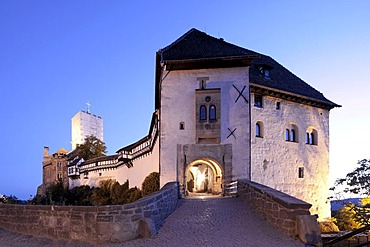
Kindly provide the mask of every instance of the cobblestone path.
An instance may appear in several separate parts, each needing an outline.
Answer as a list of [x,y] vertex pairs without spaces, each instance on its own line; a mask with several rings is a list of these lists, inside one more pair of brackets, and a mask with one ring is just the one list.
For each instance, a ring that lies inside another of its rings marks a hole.
[[179,246],[183,247],[192,246],[223,246],[272,247],[281,247],[306,246],[297,240],[288,237],[278,230],[270,225],[266,220],[255,213],[239,198],[204,198],[184,199],[180,200],[177,210],[167,218],[156,236],[151,239],[139,239],[131,241],[118,246],[132,247],[143,246]]

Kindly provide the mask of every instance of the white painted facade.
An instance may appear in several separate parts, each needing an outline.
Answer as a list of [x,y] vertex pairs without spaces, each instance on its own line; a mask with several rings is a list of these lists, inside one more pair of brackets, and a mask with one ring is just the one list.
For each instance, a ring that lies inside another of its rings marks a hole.
[[154,146],[152,151],[146,155],[141,156],[131,161],[130,165],[118,160],[118,156],[115,160],[114,158],[101,162],[97,162],[91,163],[90,167],[83,165],[76,169],[80,169],[78,176],[69,176],[69,188],[86,185],[93,187],[99,186],[100,182],[111,179],[123,184],[128,180],[130,188],[133,187],[141,188],[142,183],[149,174],[153,172],[159,172],[159,146],[157,141]]
[[[208,77],[206,84],[206,89],[211,89],[220,88],[221,100],[221,116],[220,145],[225,144],[232,144],[232,160],[233,168],[231,176],[233,180],[241,178],[250,178],[250,172],[249,168],[250,160],[250,138],[249,106],[242,97],[235,104],[235,100],[240,95],[234,86],[240,90],[245,86],[243,94],[249,101],[249,76],[247,67],[242,67],[238,68],[226,68],[195,70],[187,70],[171,71],[168,75],[164,67],[162,75],[167,75],[162,79],[161,86],[160,136],[160,164],[161,186],[168,182],[175,181],[178,174],[178,169],[176,165],[181,157],[177,156],[177,144],[196,144],[196,120],[195,91],[200,87],[197,78],[202,77]],[[182,121],[186,127],[182,130],[178,127]],[[229,129],[232,131],[236,129],[231,136]],[[188,160],[188,164],[194,161]],[[222,163],[222,159],[216,162]],[[216,144],[207,144],[210,145],[218,145]]]
[[83,144],[84,142],[85,137],[92,135],[96,136],[96,137],[102,141],[104,141],[103,134],[103,119],[99,116],[84,111],[80,111],[73,117],[71,121],[72,125],[72,150],[74,150],[78,144]]
[[[239,179],[248,179],[281,191],[312,204],[311,213],[318,214],[320,220],[330,217],[330,205],[327,199],[329,191],[328,179],[329,165],[329,111],[338,105],[328,100],[320,93],[309,86],[270,58],[247,54],[239,55],[240,47],[235,48],[221,40],[210,37],[195,30],[190,30],[187,39],[179,39],[162,51],[157,52],[155,96],[155,110],[148,135],[137,142],[118,150],[117,164],[115,168],[102,166],[89,171],[87,177],[81,173],[78,180],[70,181],[73,186],[82,185],[97,186],[101,180],[114,179],[122,184],[128,180],[131,187],[140,187],[145,177],[152,172],[160,172],[160,187],[169,182],[177,181],[180,186],[180,192],[185,195],[203,190],[207,193],[224,193],[226,184]],[[208,57],[187,57],[175,47],[179,42],[191,42],[200,37],[216,44],[212,47],[220,48],[225,45],[225,52],[235,52],[235,56],[212,57],[214,50],[204,52]],[[201,180],[193,175],[199,172],[207,181],[202,184],[194,184]],[[217,118],[211,120],[211,105],[216,106]],[[200,118],[203,104],[207,109],[206,119]],[[255,106],[255,94],[261,98],[262,105]],[[256,137],[256,123],[259,124],[260,136]],[[306,133],[313,141],[306,142]],[[184,55],[184,59],[176,57],[177,53]],[[254,59],[260,59],[259,63],[253,64]],[[308,95],[304,94],[306,89],[311,90]],[[173,48],[173,53],[165,54]],[[292,141],[293,131],[296,139]],[[288,129],[289,135],[285,136]]]
[[[330,202],[328,201],[329,191],[328,177],[329,167],[329,111],[325,109],[310,106],[292,102],[268,96],[263,96],[263,108],[251,106],[251,113],[252,136],[251,140],[252,150],[252,180],[283,192],[308,202],[312,204],[311,213],[319,215],[321,219],[330,217]],[[297,127],[296,136],[297,142],[286,141],[286,129],[290,129],[292,123]],[[306,132],[310,133],[312,129],[316,130],[317,143],[314,145],[306,144]],[[256,123],[262,124],[261,131],[261,137],[256,137]],[[303,177],[299,177],[299,169],[303,169]],[[277,102],[280,102],[280,109],[276,109]]]

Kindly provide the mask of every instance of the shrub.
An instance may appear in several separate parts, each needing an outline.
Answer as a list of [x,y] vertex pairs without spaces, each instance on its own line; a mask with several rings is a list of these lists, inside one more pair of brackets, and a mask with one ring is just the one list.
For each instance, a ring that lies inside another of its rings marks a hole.
[[159,182],[160,177],[158,172],[153,172],[147,176],[144,180],[142,184],[142,196],[146,196],[154,192],[159,190],[160,184],[160,180]]

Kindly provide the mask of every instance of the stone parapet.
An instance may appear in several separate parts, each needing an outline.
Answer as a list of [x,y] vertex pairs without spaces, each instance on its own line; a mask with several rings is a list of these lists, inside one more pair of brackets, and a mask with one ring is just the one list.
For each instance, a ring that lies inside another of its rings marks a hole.
[[158,229],[165,218],[175,210],[178,198],[178,187],[177,183],[173,182],[167,184],[159,191],[137,201],[133,203],[121,205],[99,206],[55,206],[33,205],[20,205],[0,204],[0,227],[15,232],[32,235],[57,239],[77,240],[96,244],[119,243],[142,236],[152,236]]
[[255,210],[263,215],[269,222],[289,236],[293,237],[297,236],[297,216],[306,215],[310,215],[309,210],[312,204],[310,204],[281,192],[260,184],[246,180],[238,180],[238,195],[242,198]]

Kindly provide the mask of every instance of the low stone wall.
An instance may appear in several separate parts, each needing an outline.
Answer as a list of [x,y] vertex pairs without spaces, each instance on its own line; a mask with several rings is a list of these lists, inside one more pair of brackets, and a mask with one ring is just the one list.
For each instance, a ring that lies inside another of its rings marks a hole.
[[297,228],[297,217],[304,215],[310,215],[309,209],[312,205],[303,201],[271,188],[248,180],[238,180],[238,195],[242,198],[255,210],[262,214],[271,223],[276,227],[281,229],[286,234],[289,236],[294,237],[298,235]]
[[165,218],[175,210],[178,199],[178,187],[177,183],[168,183],[159,191],[137,201],[129,204],[108,206],[52,206],[30,205],[18,205],[0,204],[0,227],[12,231],[31,235],[58,239],[77,240],[96,244],[113,243],[117,243],[136,238],[140,235],[153,235]]

